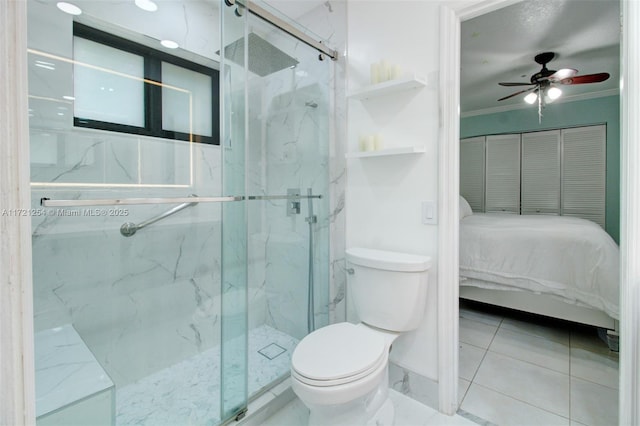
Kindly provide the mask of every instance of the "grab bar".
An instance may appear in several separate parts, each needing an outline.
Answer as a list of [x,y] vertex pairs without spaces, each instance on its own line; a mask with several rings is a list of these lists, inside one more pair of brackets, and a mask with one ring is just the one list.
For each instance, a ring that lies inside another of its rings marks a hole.
[[271,200],[313,198],[321,199],[323,195],[308,195],[293,194],[289,195],[269,195],[247,196],[205,197],[200,197],[196,195],[192,195],[188,197],[162,198],[135,198],[113,199],[73,200],[54,200],[44,197],[39,200],[42,207],[73,207],[96,206],[127,205],[167,204],[182,203],[159,215],[138,224],[131,222],[127,222],[122,225],[120,229],[121,234],[126,237],[132,236],[139,230],[156,222],[172,215],[188,207],[201,203],[216,203],[249,200]]
[[297,195],[270,195],[248,196],[199,197],[152,198],[130,198],[116,199],[70,200],[66,199],[56,200],[48,198],[41,198],[40,203],[42,207],[72,207],[95,206],[128,205],[163,204],[188,203],[210,203],[229,202],[247,200],[270,200],[291,199],[322,198],[322,195]]
[[[133,236],[137,231],[158,221],[168,217],[188,207],[198,204],[195,200],[191,202],[186,202],[174,207],[167,211],[159,215],[138,224],[131,222],[127,222],[122,225],[120,229],[121,234],[126,237]],[[197,196],[193,194],[192,198],[197,198]]]

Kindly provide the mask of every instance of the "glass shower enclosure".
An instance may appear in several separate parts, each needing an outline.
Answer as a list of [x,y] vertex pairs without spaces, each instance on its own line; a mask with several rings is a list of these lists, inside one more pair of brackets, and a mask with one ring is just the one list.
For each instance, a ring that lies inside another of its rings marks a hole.
[[37,421],[40,425],[79,424],[216,425],[243,414],[248,402],[287,377],[292,349],[305,334],[328,323],[329,242],[328,169],[330,59],[320,60],[319,53],[238,4],[231,7],[217,1],[114,2],[78,0],[65,12],[52,2],[29,1],[29,100],[32,202]]

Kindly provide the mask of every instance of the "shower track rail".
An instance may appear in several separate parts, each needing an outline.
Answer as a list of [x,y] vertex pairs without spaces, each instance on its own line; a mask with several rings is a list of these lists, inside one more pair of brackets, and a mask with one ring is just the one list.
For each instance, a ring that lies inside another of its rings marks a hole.
[[[322,53],[327,55],[334,61],[338,59],[338,52],[310,36],[264,8],[260,6],[252,1],[236,0],[225,0],[226,5],[230,7],[235,5],[243,9],[246,9],[253,14],[258,17],[282,30],[302,42]],[[242,15],[237,11],[238,16]]]
[[203,197],[196,196],[165,198],[132,198],[110,199],[59,199],[41,198],[40,203],[42,207],[75,207],[98,206],[148,205],[151,204],[214,203],[230,202],[248,200],[274,200],[305,199],[312,198],[321,199],[323,195],[308,195],[294,194],[292,195],[266,195],[244,196]]

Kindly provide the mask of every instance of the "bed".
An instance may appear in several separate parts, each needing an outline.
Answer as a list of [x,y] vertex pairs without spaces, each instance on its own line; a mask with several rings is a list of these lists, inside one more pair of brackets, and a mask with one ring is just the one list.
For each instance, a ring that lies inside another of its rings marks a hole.
[[495,305],[615,330],[619,314],[619,248],[611,237],[598,225],[588,220],[566,216],[472,213],[465,200],[461,198],[460,243],[460,297]]

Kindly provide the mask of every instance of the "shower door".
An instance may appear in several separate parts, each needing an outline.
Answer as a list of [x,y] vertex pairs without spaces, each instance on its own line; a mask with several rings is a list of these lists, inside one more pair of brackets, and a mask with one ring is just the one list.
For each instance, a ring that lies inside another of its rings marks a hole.
[[32,208],[22,213],[32,215],[37,424],[90,424],[217,425],[243,413],[249,400],[272,387],[288,375],[291,352],[301,337],[328,322],[328,215],[329,60],[320,61],[317,52],[254,16],[213,1],[140,1],[119,3],[76,0],[73,7],[46,2],[29,2],[29,96]]
[[[246,224],[235,244],[239,251],[241,242],[247,262],[246,279],[246,338],[245,395],[227,395],[228,389],[235,391],[241,386],[224,387],[224,401],[250,399],[268,390],[289,375],[291,355],[298,341],[311,331],[328,324],[329,274],[329,111],[329,84],[332,61],[272,24],[235,5],[223,9],[223,42],[225,54],[222,60],[222,77],[226,94],[223,115],[223,154],[226,195],[244,193],[247,197],[243,207],[224,205],[225,213]],[[264,9],[282,20],[285,25],[297,25],[274,9]],[[226,236],[230,222],[225,214],[223,232]],[[234,368],[224,366],[225,374],[233,374]],[[232,246],[234,242],[225,240],[225,250]],[[225,263],[222,276],[232,269]],[[224,344],[223,354],[233,346]],[[229,363],[233,362],[233,354],[229,354]],[[262,2],[259,8],[268,8]]]
[[[67,14],[51,2],[29,2],[29,99],[32,196],[33,256],[37,424],[128,425],[216,425],[227,419],[221,408],[222,325],[247,317],[242,295],[224,299],[230,304],[222,310],[223,204],[243,203],[223,196],[220,136],[219,58],[215,53],[220,45],[218,2],[199,1],[127,2],[77,1]],[[243,264],[231,265],[224,284],[244,289]]]

